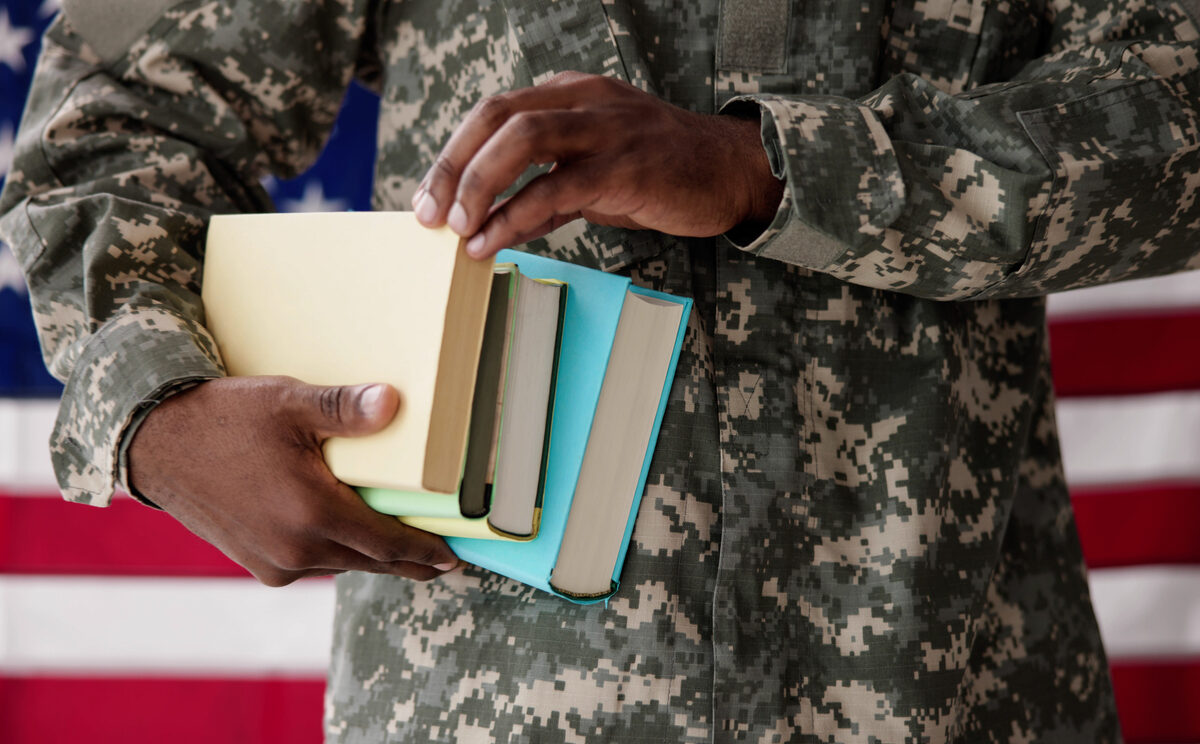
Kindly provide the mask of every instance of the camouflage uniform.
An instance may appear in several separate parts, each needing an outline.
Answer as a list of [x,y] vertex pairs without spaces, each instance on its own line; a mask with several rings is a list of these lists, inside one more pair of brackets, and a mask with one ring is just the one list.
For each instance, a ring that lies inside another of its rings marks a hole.
[[518,740],[768,742],[1118,741],[1119,735],[1056,442],[1042,295],[1052,291],[1197,267],[1200,51],[1194,2],[1030,0],[753,1],[489,0],[283,0],[67,2],[68,20],[50,31],[2,205],[4,230],[28,274],[48,363],[68,384],[51,448],[67,498],[103,505],[120,476],[121,443],[157,398],[222,371],[197,300],[205,219],[211,212],[269,209],[258,177],[299,173],[318,153],[352,75],[382,92],[375,207],[404,210],[419,178],[456,124],[478,98],[572,69],[616,75],[690,110],[761,112],[765,148],[788,190],[775,221],[762,235],[700,240],[570,225],[530,249],[632,275],[638,283],[697,298],[620,592],[607,606],[578,607],[478,569],[422,585],[372,574],[341,577],[326,721],[329,742]]

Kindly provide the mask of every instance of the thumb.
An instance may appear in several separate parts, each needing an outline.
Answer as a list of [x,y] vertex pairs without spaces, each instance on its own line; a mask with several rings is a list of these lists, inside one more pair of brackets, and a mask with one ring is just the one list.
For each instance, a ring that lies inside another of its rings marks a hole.
[[309,425],[322,440],[332,436],[360,436],[377,432],[389,424],[397,413],[400,403],[399,393],[391,386],[386,384],[368,384],[353,386],[309,386],[303,422]]

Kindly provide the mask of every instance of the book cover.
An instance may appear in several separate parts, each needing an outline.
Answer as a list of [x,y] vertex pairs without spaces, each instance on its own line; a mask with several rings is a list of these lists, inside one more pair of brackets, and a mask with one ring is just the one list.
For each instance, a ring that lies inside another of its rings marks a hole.
[[[567,597],[551,588],[549,581],[559,550],[586,447],[625,296],[631,290],[683,305],[683,314],[655,419],[649,448],[644,459],[613,578],[612,591],[617,585],[674,374],[692,301],[633,287],[630,279],[563,262],[510,250],[499,252],[498,260],[516,263],[527,275],[561,280],[569,286],[563,317],[563,327],[540,529],[536,539],[518,543],[476,539],[466,535],[446,538],[452,549],[464,560],[581,604],[601,601],[609,595],[587,598]],[[435,519],[407,518],[403,521],[421,528],[448,526]]]
[[[380,512],[407,518],[422,518],[421,528],[438,534],[531,541],[538,533],[548,464],[555,393],[568,285],[559,280],[518,275],[516,265],[497,263],[471,418],[472,424],[463,479],[456,506],[442,494],[370,488],[357,489],[368,505]],[[496,381],[507,377],[510,384],[503,397],[503,415],[497,413]],[[511,340],[512,356],[506,373],[501,367],[501,344]],[[483,467],[487,465],[489,452],[497,462],[495,478],[485,482]],[[475,518],[486,518],[491,535],[477,526],[458,523]],[[537,303],[525,289],[552,290]],[[514,296],[523,298],[518,313],[512,313]],[[517,323],[515,316],[532,313],[525,323]],[[513,278],[523,286],[523,291],[513,293]],[[527,385],[513,394],[514,385],[521,381]],[[516,329],[505,328],[506,317],[514,322]],[[542,311],[552,304],[556,309],[552,315]],[[492,427],[493,419],[503,419],[503,425]],[[524,413],[524,423],[513,428],[514,424]],[[529,427],[536,423],[536,441]],[[516,476],[505,464],[517,466]],[[468,490],[478,491],[474,498],[468,498]],[[500,274],[507,267],[512,273]]]
[[422,228],[410,212],[226,215],[213,217],[209,228],[203,291],[208,323],[231,375],[289,375],[318,386],[386,382],[400,389],[404,402],[395,420],[381,432],[364,437],[330,438],[324,446],[327,463],[338,478],[352,485],[447,492],[457,491],[463,463],[471,398],[492,275],[492,262],[469,259],[454,232]]

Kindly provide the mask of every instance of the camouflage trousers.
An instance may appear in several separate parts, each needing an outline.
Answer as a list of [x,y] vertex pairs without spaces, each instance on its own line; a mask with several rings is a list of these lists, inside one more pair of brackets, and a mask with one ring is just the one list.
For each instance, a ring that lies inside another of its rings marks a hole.
[[627,266],[636,282],[697,299],[619,591],[606,605],[578,606],[477,568],[421,585],[391,577],[351,574],[338,578],[336,634],[326,710],[326,741],[347,744],[442,741],[618,742],[1100,742],[1120,740],[1110,688],[1055,440],[1041,301],[937,303],[856,287],[696,240]]

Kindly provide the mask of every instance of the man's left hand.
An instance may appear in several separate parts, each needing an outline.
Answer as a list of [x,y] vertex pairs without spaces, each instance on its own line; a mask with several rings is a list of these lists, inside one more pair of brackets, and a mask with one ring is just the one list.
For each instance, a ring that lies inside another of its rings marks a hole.
[[[675,235],[699,237],[718,235],[744,223],[769,222],[778,207],[784,185],[771,174],[756,119],[694,113],[669,104],[616,79],[565,72],[542,85],[501,94],[481,101],[458,127],[424,179],[412,203],[418,219],[430,228],[445,224],[468,240],[467,252],[478,258],[538,237],[574,219],[634,229],[651,229]],[[551,171],[535,178],[512,197],[496,205],[495,201],[530,165],[553,163]]]

